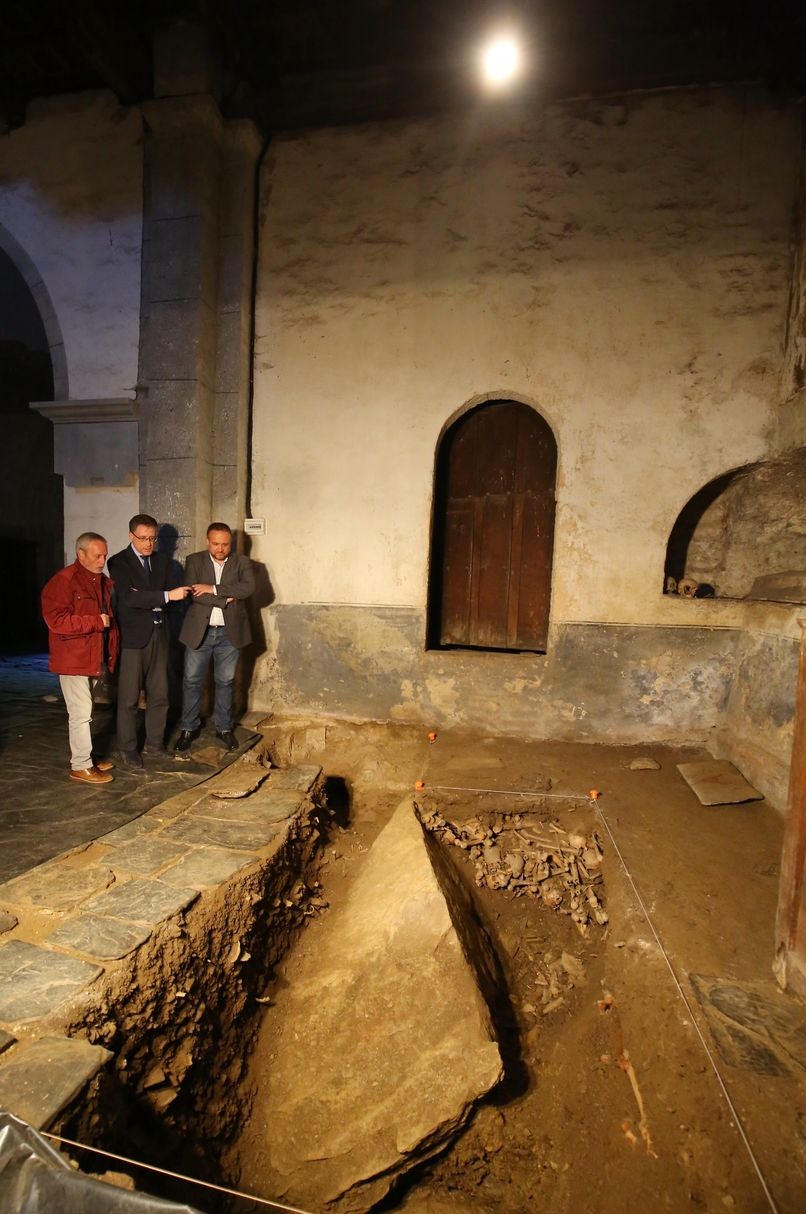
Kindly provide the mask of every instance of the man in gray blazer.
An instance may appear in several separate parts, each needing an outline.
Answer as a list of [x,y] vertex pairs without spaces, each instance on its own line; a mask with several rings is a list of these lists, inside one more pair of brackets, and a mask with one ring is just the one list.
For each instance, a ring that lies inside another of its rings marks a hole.
[[226,523],[212,522],[207,530],[207,549],[188,556],[185,567],[185,581],[190,587],[192,599],[178,639],[186,646],[183,683],[183,702],[179,736],[174,748],[177,753],[187,752],[200,731],[200,707],[204,684],[210,660],[214,663],[215,691],[214,717],[217,736],[229,751],[238,750],[238,744],[233,731],[233,684],[240,650],[251,642],[251,633],[245,602],[255,591],[253,566],[248,557],[232,552],[232,531]]

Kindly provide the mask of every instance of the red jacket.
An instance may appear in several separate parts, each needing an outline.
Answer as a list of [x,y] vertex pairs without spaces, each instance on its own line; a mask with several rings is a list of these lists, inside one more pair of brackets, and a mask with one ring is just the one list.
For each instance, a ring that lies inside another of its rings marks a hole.
[[[84,568],[77,559],[74,563],[56,573],[42,590],[42,612],[49,631],[49,669],[56,674],[99,676],[104,658],[104,640],[107,633],[107,663],[110,670],[114,669],[118,653],[119,635],[111,610],[112,582],[103,574],[95,574]],[[110,616],[110,627],[104,629],[101,613]]]

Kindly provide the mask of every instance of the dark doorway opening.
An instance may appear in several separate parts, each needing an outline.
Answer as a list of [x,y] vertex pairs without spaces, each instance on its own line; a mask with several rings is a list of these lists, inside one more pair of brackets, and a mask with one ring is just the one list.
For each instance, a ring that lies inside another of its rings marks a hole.
[[428,648],[458,647],[545,652],[548,638],[554,533],[557,448],[550,426],[536,411],[521,403],[503,400],[483,404],[461,417],[444,435],[437,453],[429,589]]
[[0,597],[0,624],[5,652],[35,652],[47,649],[47,633],[40,616],[39,594],[43,585],[63,562],[63,490],[61,478],[54,473],[53,424],[29,407],[31,401],[53,400],[53,372],[46,334],[35,300],[21,274],[5,251],[0,250],[0,420],[4,437],[0,447],[0,480],[3,503],[0,513],[0,539],[14,592]]

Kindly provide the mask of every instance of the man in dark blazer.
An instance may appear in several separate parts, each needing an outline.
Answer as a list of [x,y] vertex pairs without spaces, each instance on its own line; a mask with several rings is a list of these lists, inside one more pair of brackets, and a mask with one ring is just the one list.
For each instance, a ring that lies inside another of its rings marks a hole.
[[168,604],[183,599],[189,592],[187,585],[178,586],[173,565],[167,556],[156,551],[157,521],[147,514],[137,514],[129,522],[129,545],[108,560],[109,573],[114,583],[121,642],[119,670],[117,720],[117,740],[123,766],[135,772],[143,772],[143,761],[137,747],[137,712],[140,693],[144,689],[146,697],[145,726],[145,754],[164,754],[168,698],[168,665],[169,639],[165,611]]
[[233,703],[233,687],[239,653],[251,640],[251,630],[245,604],[256,588],[252,563],[248,557],[232,552],[232,531],[226,523],[212,522],[207,530],[207,549],[188,556],[185,568],[185,579],[193,596],[178,639],[186,646],[183,685],[183,703],[179,737],[175,745],[176,753],[187,752],[200,730],[200,706],[207,669],[212,658],[214,664],[215,688],[214,718],[217,736],[229,751],[238,750],[238,744],[234,734]]

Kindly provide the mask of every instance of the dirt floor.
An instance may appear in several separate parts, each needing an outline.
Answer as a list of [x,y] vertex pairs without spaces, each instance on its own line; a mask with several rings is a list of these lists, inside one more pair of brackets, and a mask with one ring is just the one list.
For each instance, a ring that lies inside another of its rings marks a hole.
[[[330,916],[337,914],[370,846],[399,802],[422,780],[421,802],[458,824],[478,816],[521,814],[532,825],[598,835],[604,851],[601,890],[610,921],[581,935],[570,916],[510,890],[478,889],[478,905],[499,952],[508,983],[507,1077],[444,1155],[405,1179],[382,1208],[445,1214],[462,1211],[514,1213],[532,1210],[611,1212],[649,1209],[753,1212],[776,1209],[786,1214],[806,1209],[806,1010],[775,986],[770,965],[783,820],[765,802],[705,809],[680,777],[675,763],[708,756],[703,751],[539,743],[445,732],[429,743],[426,732],[412,727],[276,721],[266,735],[278,763],[314,761],[323,765],[336,818],[319,873]],[[313,919],[279,972],[251,1068],[252,1082],[268,1064],[283,1011],[283,994],[305,956],[318,949],[318,922]],[[228,1169],[244,1190],[260,1194],[260,1093]],[[654,758],[659,770],[630,770],[636,756]],[[468,852],[451,847],[452,858],[474,875]],[[595,806],[586,796],[592,787],[602,792]]]

